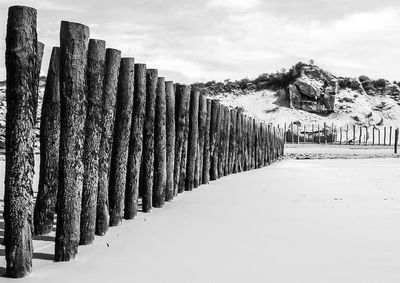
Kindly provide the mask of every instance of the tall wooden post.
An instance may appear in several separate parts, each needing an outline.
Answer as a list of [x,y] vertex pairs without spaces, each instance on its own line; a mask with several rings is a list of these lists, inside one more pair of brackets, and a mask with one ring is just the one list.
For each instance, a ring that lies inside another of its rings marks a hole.
[[234,167],[236,160],[236,142],[237,138],[236,133],[237,113],[236,109],[232,109],[230,112],[230,127],[229,146],[229,174],[232,174],[234,171]]
[[80,245],[91,244],[94,240],[96,221],[97,195],[98,191],[99,161],[99,153],[101,137],[102,109],[103,84],[104,78],[105,56],[106,53],[105,41],[101,40],[90,39],[89,44],[87,78],[87,115],[85,129],[85,139],[83,156],[84,172],[82,196],[82,204],[80,226]]
[[34,173],[34,139],[33,130],[35,126],[38,89],[38,61],[36,23],[37,12],[33,8],[21,6],[11,6],[8,12],[6,43],[6,70],[7,74],[6,91],[7,112],[6,117],[6,162],[4,204],[4,238],[6,265],[6,276],[14,278],[24,277],[31,272],[33,250],[32,237],[33,219],[32,215],[33,209],[33,190],[32,185]]
[[137,215],[139,194],[139,181],[142,158],[143,146],[143,130],[146,111],[146,64],[135,64],[134,69],[134,97],[132,117],[130,138],[129,143],[127,167],[127,172],[125,194],[124,217],[126,219],[132,219]]
[[180,192],[182,192],[179,187],[181,174],[182,164],[183,155],[186,155],[185,148],[185,143],[187,142],[185,139],[185,133],[187,124],[186,117],[189,111],[190,91],[190,86],[177,84],[176,88],[175,103],[175,152],[174,175],[174,195],[176,195]]
[[372,129],[372,145],[376,144],[375,143],[375,126],[373,126]]
[[230,127],[230,120],[231,116],[230,115],[230,111],[228,107],[225,107],[225,123],[224,130],[225,134],[224,147],[224,154],[223,152],[224,160],[224,176],[226,176],[230,173],[228,173],[229,169],[228,168],[229,164],[228,159],[229,161],[229,147]]
[[380,128],[378,128],[378,145],[381,145],[381,135]]
[[103,89],[102,104],[102,108],[101,137],[99,153],[99,173],[96,216],[96,227],[95,234],[100,236],[105,235],[109,227],[109,203],[108,199],[109,183],[110,170],[113,142],[116,105],[119,72],[121,57],[121,51],[114,49],[107,48],[106,51]]
[[348,137],[349,129],[349,125],[347,125],[346,128],[346,144],[350,143],[349,142]]
[[199,102],[199,93],[197,89],[192,89],[191,92],[189,112],[189,127],[188,144],[187,161],[186,170],[187,174],[186,175],[185,190],[190,192],[193,188],[193,184],[194,180],[196,159],[198,142],[198,124]]
[[196,188],[200,185],[202,184],[202,175],[204,159],[204,154],[205,132],[206,123],[207,109],[207,101],[205,96],[200,94],[199,98],[199,102],[198,123],[198,145],[196,163],[196,168],[194,182],[194,188]]
[[318,144],[322,143],[321,142],[320,135],[321,137],[320,132],[320,126],[318,123]]
[[359,134],[359,145],[361,145],[362,137],[362,126],[360,126],[359,129],[360,129]]
[[82,193],[84,169],[82,158],[84,148],[86,111],[87,100],[86,93],[86,80],[87,58],[89,39],[89,29],[87,26],[75,23],[62,21],[60,35],[60,94],[61,110],[59,168],[59,185],[58,198],[57,225],[55,243],[55,261],[68,261],[74,258],[78,251],[78,247],[80,235],[81,197]]
[[203,156],[204,162],[203,160],[202,179],[202,184],[207,184],[209,183],[210,175],[210,131],[211,111],[211,100],[207,98],[206,103],[206,107],[207,111],[206,118],[204,136],[204,151]]
[[122,222],[122,218],[124,214],[124,210],[127,168],[129,148],[129,143],[132,119],[132,113],[134,94],[134,58],[122,58],[121,62],[117,96],[116,107],[116,113],[114,135],[109,184],[109,192],[110,226],[117,226]]
[[210,180],[216,180],[218,177],[218,140],[219,142],[218,135],[219,127],[220,127],[219,123],[220,117],[219,119],[220,113],[220,104],[218,100],[212,100],[211,109],[210,133]]
[[290,126],[291,132],[291,141],[293,145],[294,142],[294,129],[293,124],[292,122]]
[[172,80],[165,83],[166,99],[166,134],[167,138],[166,142],[167,164],[167,172],[166,195],[166,201],[171,201],[174,196],[174,174],[175,152],[175,93]]
[[142,193],[142,208],[143,212],[150,212],[152,208],[153,175],[154,157],[154,131],[155,115],[156,95],[158,76],[158,70],[154,69],[148,69],[146,75],[146,108],[143,135],[143,144],[142,161],[140,173],[139,189]]
[[390,126],[389,129],[389,146],[393,145],[392,144],[392,126]]
[[356,125],[353,125],[353,143],[355,146],[356,142]]
[[155,117],[154,140],[154,177],[152,199],[152,203],[153,207],[161,208],[165,202],[166,180],[166,135],[166,108],[165,85],[165,78],[159,76],[157,83],[156,100]]
[[60,51],[58,47],[54,47],[52,51],[46,82],[43,100],[40,123],[40,163],[39,186],[35,205],[34,216],[34,233],[37,235],[44,235],[51,232],[53,225],[56,205],[58,186],[59,157],[60,127],[60,108],[59,69]]
[[327,144],[327,132],[326,123],[324,123],[324,130],[323,128],[324,134],[324,143]]
[[384,144],[386,147],[386,125],[384,128]]
[[394,153],[397,154],[398,150],[398,144],[399,132],[399,128],[396,128],[395,133],[394,149]]

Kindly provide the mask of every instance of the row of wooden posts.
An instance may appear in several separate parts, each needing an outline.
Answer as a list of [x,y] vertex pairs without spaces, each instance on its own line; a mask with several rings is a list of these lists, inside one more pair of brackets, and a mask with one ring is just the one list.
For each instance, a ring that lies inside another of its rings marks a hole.
[[278,126],[284,129],[285,135],[284,134],[285,143],[307,143],[330,144],[347,145],[345,144],[362,145],[376,145],[391,146],[397,141],[396,134],[397,128],[382,126],[359,126],[355,125],[337,126],[332,123],[329,128],[325,122],[323,125],[316,124],[306,125],[307,124],[299,125],[294,123],[288,124],[284,123],[283,127]]
[[6,47],[7,91],[5,206],[4,212],[7,277],[23,277],[31,271],[33,250],[32,236],[51,233],[56,215],[55,261],[67,261],[75,257],[79,246],[92,243],[95,235],[104,235],[110,226],[119,225],[123,219],[133,219],[138,211],[140,197],[142,212],[150,212],[153,207],[161,207],[180,193],[230,174],[259,168],[269,164],[283,155],[284,145],[283,131],[221,104],[218,100],[209,99],[188,85],[176,84],[159,76],[156,69],[146,69],[146,64],[135,64],[134,58],[122,58],[119,50],[106,48],[103,40],[90,39],[88,26],[62,21],[60,33],[60,48],[53,47],[45,89],[40,122],[40,170],[38,194],[35,202],[33,197],[34,155],[34,133],[38,96],[38,85],[43,45],[37,42],[35,9],[21,6],[14,6],[9,8]]

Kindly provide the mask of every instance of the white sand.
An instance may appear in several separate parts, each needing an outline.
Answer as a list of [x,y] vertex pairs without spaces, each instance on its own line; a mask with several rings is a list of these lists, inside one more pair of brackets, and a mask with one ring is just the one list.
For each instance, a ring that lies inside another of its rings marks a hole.
[[[185,193],[161,209],[156,209],[150,214],[140,213],[134,221],[125,221],[122,226],[111,229],[105,237],[97,237],[94,245],[80,248],[77,259],[68,263],[53,263],[51,259],[54,247],[52,241],[35,240],[35,254],[33,274],[19,282],[227,282],[303,282],[307,283],[336,282],[362,283],[369,282],[400,282],[400,185],[399,159],[367,159],[362,160],[286,160],[265,168],[224,178],[189,193]],[[0,266],[4,272],[4,246],[0,246]],[[9,279],[1,278],[1,282],[18,282]],[[3,182],[1,182],[1,197],[3,194]],[[1,163],[3,175],[4,162]]]

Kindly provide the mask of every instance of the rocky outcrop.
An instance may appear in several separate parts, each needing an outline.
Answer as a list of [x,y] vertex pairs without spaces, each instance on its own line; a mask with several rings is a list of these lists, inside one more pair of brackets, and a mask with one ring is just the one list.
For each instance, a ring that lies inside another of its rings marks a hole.
[[339,88],[338,79],[334,76],[326,72],[314,65],[309,65],[303,64],[293,70],[294,80],[289,85],[286,92],[290,103],[290,107],[303,110],[308,112],[319,113],[330,113],[334,111],[335,99]]

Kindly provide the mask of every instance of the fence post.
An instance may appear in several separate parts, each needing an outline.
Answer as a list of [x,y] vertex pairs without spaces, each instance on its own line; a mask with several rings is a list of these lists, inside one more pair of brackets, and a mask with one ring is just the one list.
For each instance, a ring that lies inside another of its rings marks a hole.
[[174,194],[175,196],[182,191],[179,185],[180,185],[181,170],[182,168],[183,155],[186,154],[185,149],[185,141],[186,122],[186,117],[188,114],[189,109],[190,91],[190,86],[178,84],[176,87],[175,104],[175,120],[175,129],[176,133],[175,138],[175,152],[174,175]]
[[303,133],[303,142],[305,145],[306,141],[306,126],[304,123],[303,130],[304,130]]
[[376,144],[375,143],[375,126],[373,126],[372,129],[372,145]]
[[40,128],[40,168],[38,192],[34,212],[34,235],[44,235],[50,233],[52,229],[54,220],[58,187],[59,151],[60,119],[59,65],[59,48],[54,46],[51,56],[43,99]]
[[207,105],[206,96],[200,94],[199,99],[198,123],[198,133],[199,137],[198,140],[198,145],[196,163],[196,169],[194,181],[194,188],[196,188],[200,185],[202,184],[202,175],[204,159],[204,154],[205,132],[206,123],[207,109]]
[[194,177],[195,171],[195,167],[197,151],[198,139],[198,124],[199,102],[199,92],[192,88],[190,97],[189,118],[189,133],[188,138],[187,167],[186,171],[187,171],[186,177],[185,188],[186,191],[191,191],[193,188]]
[[384,128],[384,144],[386,147],[386,125]]
[[33,130],[35,126],[38,89],[38,69],[39,59],[36,29],[37,23],[37,11],[33,8],[21,6],[11,6],[8,11],[7,33],[6,40],[6,69],[7,75],[6,100],[7,104],[6,123],[6,167],[4,201],[4,235],[5,255],[7,264],[6,271],[6,277],[17,278],[23,277],[31,272],[33,250],[32,239],[33,219],[32,215],[33,201],[33,190],[32,185],[34,173],[34,139]]
[[235,173],[234,172],[234,167],[236,160],[236,129],[237,117],[237,113],[236,109],[232,109],[230,112],[230,128],[229,147],[229,174]]
[[103,89],[102,121],[101,125],[102,129],[102,134],[100,143],[99,158],[99,176],[97,200],[96,219],[96,229],[95,234],[100,236],[105,235],[109,227],[109,200],[108,196],[109,188],[109,179],[113,142],[115,115],[115,111],[117,92],[119,72],[121,56],[121,51],[114,49],[106,49],[105,68],[105,73]]
[[112,155],[111,161],[109,187],[109,209],[110,215],[109,226],[118,226],[122,221],[124,210],[127,170],[129,147],[129,142],[131,129],[134,83],[134,58],[122,58],[121,61],[117,95],[116,108],[115,128],[114,135]]
[[327,144],[327,136],[326,123],[324,123],[324,134],[325,144]]
[[340,139],[339,143],[341,146],[342,142],[342,127],[340,127]]
[[287,132],[286,121],[284,124],[284,143],[286,143],[287,139]]
[[143,129],[143,139],[142,160],[139,181],[139,190],[142,197],[142,208],[143,212],[150,212],[152,208],[152,201],[153,199],[152,194],[154,179],[154,173],[153,169],[154,165],[154,145],[155,113],[155,109],[157,92],[158,70],[154,69],[146,69],[146,104],[145,119]]
[[211,159],[210,166],[210,180],[214,180],[218,179],[218,133],[220,125],[219,124],[220,109],[220,105],[218,100],[212,100],[211,110],[210,133],[210,150],[211,154],[210,155]]
[[80,24],[61,21],[60,42],[60,96],[61,108],[59,176],[59,181],[57,221],[57,225],[55,243],[55,261],[68,261],[74,258],[78,251],[80,232],[81,196],[82,190],[84,169],[82,159],[84,140],[84,126],[86,118],[86,81],[87,55],[89,39],[89,27]]
[[102,40],[90,39],[89,42],[87,71],[87,114],[85,128],[85,138],[83,156],[84,174],[83,178],[82,203],[80,225],[80,245],[84,245],[91,244],[94,240],[96,221],[97,197],[98,190],[99,162],[99,153],[101,137],[102,98],[103,90],[106,43]]
[[390,126],[389,131],[389,146],[393,145],[392,144],[392,126]]
[[165,81],[165,77],[158,77],[157,82],[156,97],[155,112],[154,135],[154,174],[153,178],[152,201],[152,206],[155,207],[160,208],[164,205],[166,196],[167,169],[166,165],[167,161],[166,142],[166,104]]
[[381,137],[380,128],[378,128],[378,145],[381,145]]
[[346,129],[346,144],[350,143],[349,142],[348,137],[349,127],[347,124]]
[[204,151],[203,155],[204,161],[203,160],[202,179],[202,184],[208,184],[210,179],[210,131],[211,111],[211,100],[207,98],[206,103],[206,114],[205,129],[204,134],[205,138],[204,143]]
[[165,198],[166,201],[171,201],[174,196],[174,174],[175,152],[175,95],[173,83],[172,81],[165,82],[166,102],[166,148],[167,175],[166,191]]
[[320,135],[320,124],[317,125],[318,135],[318,144],[322,143],[321,142]]
[[131,131],[129,145],[125,194],[124,219],[132,219],[137,215],[139,192],[139,185],[140,169],[142,160],[143,142],[143,130],[146,108],[146,64],[135,64],[134,69],[134,99],[131,126]]
[[397,152],[398,142],[399,132],[399,128],[396,128],[395,133],[394,149],[394,153],[397,154],[398,150]]

